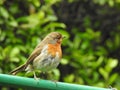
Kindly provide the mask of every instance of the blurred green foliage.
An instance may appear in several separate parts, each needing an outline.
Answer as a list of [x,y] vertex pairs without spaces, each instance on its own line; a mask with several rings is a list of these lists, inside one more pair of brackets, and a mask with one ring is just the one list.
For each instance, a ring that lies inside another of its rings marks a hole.
[[[97,86],[102,87],[107,87],[110,85],[119,89],[120,89],[120,65],[119,61],[120,49],[120,27],[119,18],[116,19],[120,14],[114,12],[118,12],[120,7],[120,0],[90,0],[92,1],[86,0],[81,1],[77,0],[65,0],[67,1],[61,0],[21,0],[11,1],[1,0],[0,3],[0,60],[0,73],[9,73],[13,69],[18,66],[24,63],[37,44],[44,38],[44,36],[53,31],[58,31],[68,38],[63,40],[62,49],[63,47],[63,57],[61,63],[57,69],[53,71],[55,78],[61,81],[80,84]],[[76,3],[81,4],[76,14],[76,8],[75,10]],[[85,8],[86,3],[92,7],[86,6],[90,11],[85,12],[84,8]],[[118,24],[111,21],[113,20],[117,20]],[[96,13],[101,17],[96,18]],[[69,7],[67,8],[61,7],[63,6],[61,5]],[[110,17],[110,19],[105,17],[105,15]],[[111,19],[112,13],[115,13]],[[70,12],[65,11],[70,9]],[[79,10],[84,10],[80,12]],[[92,20],[93,16],[95,18]],[[112,7],[112,11],[110,11]],[[108,27],[108,23],[110,26]],[[115,28],[114,25],[115,24]]]

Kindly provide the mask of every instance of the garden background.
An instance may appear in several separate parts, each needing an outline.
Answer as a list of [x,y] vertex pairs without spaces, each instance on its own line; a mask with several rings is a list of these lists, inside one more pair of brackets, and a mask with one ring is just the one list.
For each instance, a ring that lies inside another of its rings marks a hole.
[[[24,63],[37,44],[49,33],[53,31],[57,31],[61,33],[67,37],[63,41],[62,45],[63,53],[63,57],[61,62],[57,69],[53,73],[54,77],[58,80],[62,82],[72,83],[86,85],[101,87],[107,87],[110,85],[119,89],[120,90],[120,61],[119,63],[120,57],[120,0],[0,0],[0,73],[8,74],[12,70],[18,66]],[[1,90],[8,90],[4,87],[0,87]],[[20,76],[24,76],[24,72],[19,74]],[[30,74],[29,77],[33,77]]]

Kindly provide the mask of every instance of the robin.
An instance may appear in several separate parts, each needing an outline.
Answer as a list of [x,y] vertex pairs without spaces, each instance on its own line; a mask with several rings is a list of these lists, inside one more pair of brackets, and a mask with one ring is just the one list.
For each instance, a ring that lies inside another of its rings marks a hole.
[[34,78],[37,79],[35,72],[35,70],[39,70],[43,72],[46,72],[51,70],[57,67],[60,62],[62,56],[61,43],[63,38],[61,34],[57,32],[52,32],[49,34],[41,41],[28,58],[27,62],[13,70],[13,71],[10,72],[11,74],[16,75],[18,72],[23,71],[31,72],[32,71],[34,75]]

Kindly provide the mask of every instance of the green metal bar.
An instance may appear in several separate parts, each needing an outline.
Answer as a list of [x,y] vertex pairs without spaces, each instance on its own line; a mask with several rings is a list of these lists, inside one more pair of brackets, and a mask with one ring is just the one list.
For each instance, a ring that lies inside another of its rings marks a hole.
[[16,88],[20,87],[18,88],[24,88],[38,90],[36,89],[43,90],[112,90],[110,89],[100,88],[96,87],[88,86],[73,84],[64,83],[60,82],[56,82],[47,80],[41,80],[41,79],[37,81],[38,80],[35,80],[32,78],[21,77],[17,76],[2,74],[0,74],[0,85],[3,86],[18,87]]

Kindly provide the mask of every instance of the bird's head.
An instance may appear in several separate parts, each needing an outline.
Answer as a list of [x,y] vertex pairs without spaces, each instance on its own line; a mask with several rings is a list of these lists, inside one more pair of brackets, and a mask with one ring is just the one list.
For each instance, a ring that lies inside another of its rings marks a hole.
[[51,44],[58,44],[56,43],[61,44],[63,37],[60,33],[56,32],[52,32],[46,36],[45,39],[45,41],[46,39],[48,43]]

